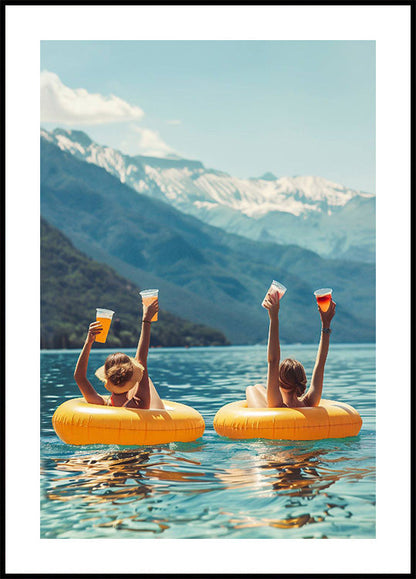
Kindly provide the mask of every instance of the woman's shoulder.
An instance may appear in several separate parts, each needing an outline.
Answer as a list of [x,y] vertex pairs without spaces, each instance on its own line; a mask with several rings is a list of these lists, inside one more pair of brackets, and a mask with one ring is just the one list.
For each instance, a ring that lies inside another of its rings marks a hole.
[[301,401],[304,407],[308,407],[311,406],[309,399],[307,394],[306,394],[299,398],[300,403]]
[[319,406],[319,402],[314,404],[314,403],[311,402],[311,400],[307,394],[300,398],[299,399],[302,403],[303,401],[304,406],[307,407],[315,407]]

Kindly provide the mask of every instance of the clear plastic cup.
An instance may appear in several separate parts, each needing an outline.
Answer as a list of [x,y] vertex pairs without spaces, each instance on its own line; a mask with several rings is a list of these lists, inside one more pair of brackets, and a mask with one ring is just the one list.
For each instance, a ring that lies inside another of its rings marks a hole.
[[262,306],[265,307],[264,302],[267,297],[268,294],[270,294],[272,302],[275,298],[274,296],[279,297],[279,300],[281,300],[285,293],[286,293],[287,289],[284,285],[279,282],[275,280],[273,280],[268,290],[264,299],[263,298]]
[[329,308],[331,303],[332,297],[332,292],[333,292],[332,288],[322,288],[315,291],[314,292],[315,298],[316,296],[317,303],[323,312],[326,312]]
[[103,329],[100,333],[96,335],[95,340],[96,342],[105,343],[107,338],[108,333],[111,323],[114,312],[111,310],[100,308],[96,308],[96,321],[100,321],[103,327]]
[[[142,298],[142,301],[143,305],[149,305],[151,304],[158,299],[159,290],[157,289],[149,289],[147,290],[143,290],[139,292]],[[150,321],[152,322],[158,320],[158,312],[156,312],[156,313]]]

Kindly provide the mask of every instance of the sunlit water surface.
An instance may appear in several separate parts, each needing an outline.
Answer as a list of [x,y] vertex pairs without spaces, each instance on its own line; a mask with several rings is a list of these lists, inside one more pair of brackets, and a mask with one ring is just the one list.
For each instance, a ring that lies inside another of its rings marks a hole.
[[[218,436],[213,428],[213,419],[217,410],[225,404],[243,398],[246,386],[266,380],[265,346],[183,349],[152,349],[149,354],[149,371],[162,398],[184,403],[197,409],[205,419],[206,427],[203,437],[192,443],[175,443],[145,447],[93,446],[73,446],[64,444],[53,431],[51,420],[54,410],[66,400],[80,395],[72,376],[79,352],[67,351],[41,352],[41,538],[106,538],[229,539],[375,538],[375,345],[332,345],[326,365],[323,397],[349,403],[359,411],[364,422],[358,437],[312,441],[232,440]],[[316,353],[316,346],[282,346],[282,357],[294,357],[303,363],[310,379]],[[90,357],[89,378],[101,394],[107,393],[92,372],[103,363],[109,351],[93,350]]]

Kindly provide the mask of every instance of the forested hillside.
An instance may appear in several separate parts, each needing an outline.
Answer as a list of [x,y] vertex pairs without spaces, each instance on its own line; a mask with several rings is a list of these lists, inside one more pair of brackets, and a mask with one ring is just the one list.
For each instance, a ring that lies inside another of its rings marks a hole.
[[[140,289],[108,267],[89,258],[77,250],[61,232],[42,218],[41,223],[41,348],[80,348],[85,338],[89,323],[95,319],[95,307],[111,308],[115,313],[106,344],[102,345],[97,343],[96,347],[127,348],[136,347],[140,328],[141,310]],[[228,343],[224,335],[220,332],[203,325],[195,324],[180,318],[164,310],[162,295],[160,303],[159,321],[152,325],[151,346],[191,346],[224,345]]]

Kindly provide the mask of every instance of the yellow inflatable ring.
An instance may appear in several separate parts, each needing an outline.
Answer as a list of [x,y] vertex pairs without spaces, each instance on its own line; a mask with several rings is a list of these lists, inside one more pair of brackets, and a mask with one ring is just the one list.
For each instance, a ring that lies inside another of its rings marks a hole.
[[246,400],[230,403],[222,407],[215,416],[213,426],[219,435],[235,439],[250,439],[255,438],[289,440],[314,440],[330,438],[339,438],[355,436],[359,433],[362,423],[361,416],[354,408],[344,403],[321,399],[319,407],[285,408],[248,408]]
[[52,418],[52,422],[55,432],[64,443],[75,445],[104,444],[131,445],[142,445],[161,444],[178,441],[183,442],[193,441],[202,436],[205,428],[205,423],[200,413],[191,407],[184,404],[163,400],[166,410],[142,410],[91,404],[87,403],[83,397],[66,401],[57,408]]

